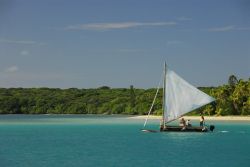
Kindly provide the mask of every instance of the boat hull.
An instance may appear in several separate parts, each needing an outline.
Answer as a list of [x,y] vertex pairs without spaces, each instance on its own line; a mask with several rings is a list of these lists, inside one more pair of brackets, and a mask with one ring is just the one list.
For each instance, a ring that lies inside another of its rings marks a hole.
[[166,126],[165,128],[161,128],[160,131],[161,132],[207,132],[210,130],[206,127],[190,127],[174,126]]

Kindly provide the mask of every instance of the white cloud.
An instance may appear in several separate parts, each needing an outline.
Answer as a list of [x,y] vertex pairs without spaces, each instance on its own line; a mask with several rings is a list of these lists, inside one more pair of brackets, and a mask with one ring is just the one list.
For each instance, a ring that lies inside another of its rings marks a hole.
[[231,31],[235,29],[235,27],[231,25],[232,26],[228,26],[222,27],[212,28],[208,29],[208,31],[215,32],[220,32]]
[[177,20],[182,21],[191,21],[192,19],[193,18],[185,17],[181,17],[177,18]]
[[170,41],[167,41],[167,45],[174,45],[182,43],[182,41],[174,40]]
[[88,24],[72,25],[68,26],[63,29],[68,30],[102,30],[119,29],[125,29],[138,27],[155,26],[172,26],[176,25],[176,22],[120,22],[118,23],[92,23]]
[[20,69],[18,67],[14,65],[15,66],[11,66],[5,69],[5,72],[8,73],[13,73],[18,71]]
[[12,40],[4,39],[0,39],[0,43],[4,43],[17,44],[26,44],[33,45],[31,44],[36,44],[38,43],[34,41],[24,40]]
[[130,52],[128,53],[133,52],[143,52],[145,50],[141,49],[120,49],[117,51],[122,52]]
[[28,50],[24,50],[20,52],[21,55],[26,56],[30,54]]
[[246,31],[250,30],[250,27],[237,27],[233,25],[231,25],[229,26],[220,27],[212,28],[208,29],[208,31],[213,32],[220,32],[235,31]]
[[243,30],[248,31],[250,30],[250,27],[241,27],[236,29],[238,30],[241,31],[239,30],[245,31]]
[[15,44],[30,45],[44,45],[47,43],[33,41],[31,40],[16,40],[4,39],[0,39],[0,43],[11,44]]

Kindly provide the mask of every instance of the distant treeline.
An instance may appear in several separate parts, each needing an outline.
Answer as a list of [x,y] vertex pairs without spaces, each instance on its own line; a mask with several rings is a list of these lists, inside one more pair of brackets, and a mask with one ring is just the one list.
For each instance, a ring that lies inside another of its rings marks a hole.
[[[0,88],[0,114],[127,114],[134,115],[141,114],[139,115],[147,114],[153,100],[156,90],[155,88],[149,89],[138,89],[131,86],[128,88],[110,88],[106,86],[94,89],[80,89],[74,88],[66,89],[44,88]],[[250,115],[250,81],[239,80],[233,75],[229,77],[229,84],[217,87],[204,87],[198,88],[206,93],[214,97],[216,101],[190,113],[190,115],[195,115],[201,113],[201,112],[207,115]],[[160,91],[155,103],[152,113],[158,115],[162,113],[162,91]]]

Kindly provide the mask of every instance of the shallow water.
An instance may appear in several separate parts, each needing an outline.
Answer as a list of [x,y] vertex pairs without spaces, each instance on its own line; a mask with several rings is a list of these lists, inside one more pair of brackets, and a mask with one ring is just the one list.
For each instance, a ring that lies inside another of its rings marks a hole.
[[[237,167],[248,167],[250,163],[250,122],[220,121],[207,122],[207,124],[213,124],[217,127],[213,133],[180,133],[176,132],[164,133],[145,133],[140,131],[144,120],[130,119],[126,117],[116,116],[96,116],[74,115],[0,115],[0,167],[28,167],[32,166],[41,167],[47,166],[60,167],[72,167],[79,166],[94,167],[98,166],[103,167],[129,167],[134,166],[153,167],[174,166],[211,167],[209,166],[220,167],[224,166]],[[147,123],[150,129],[158,129],[158,121],[151,120]]]

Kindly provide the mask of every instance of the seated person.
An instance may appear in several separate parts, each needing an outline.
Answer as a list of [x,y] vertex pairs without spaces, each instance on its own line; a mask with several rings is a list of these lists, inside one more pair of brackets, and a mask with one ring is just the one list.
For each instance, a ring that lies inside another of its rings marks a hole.
[[184,126],[182,127],[186,126],[186,123],[184,118],[181,118],[179,124],[179,126]]
[[189,127],[191,127],[192,126],[189,119],[186,121],[186,126]]
[[204,125],[204,117],[205,116],[201,115],[200,122],[200,127],[203,127]]

